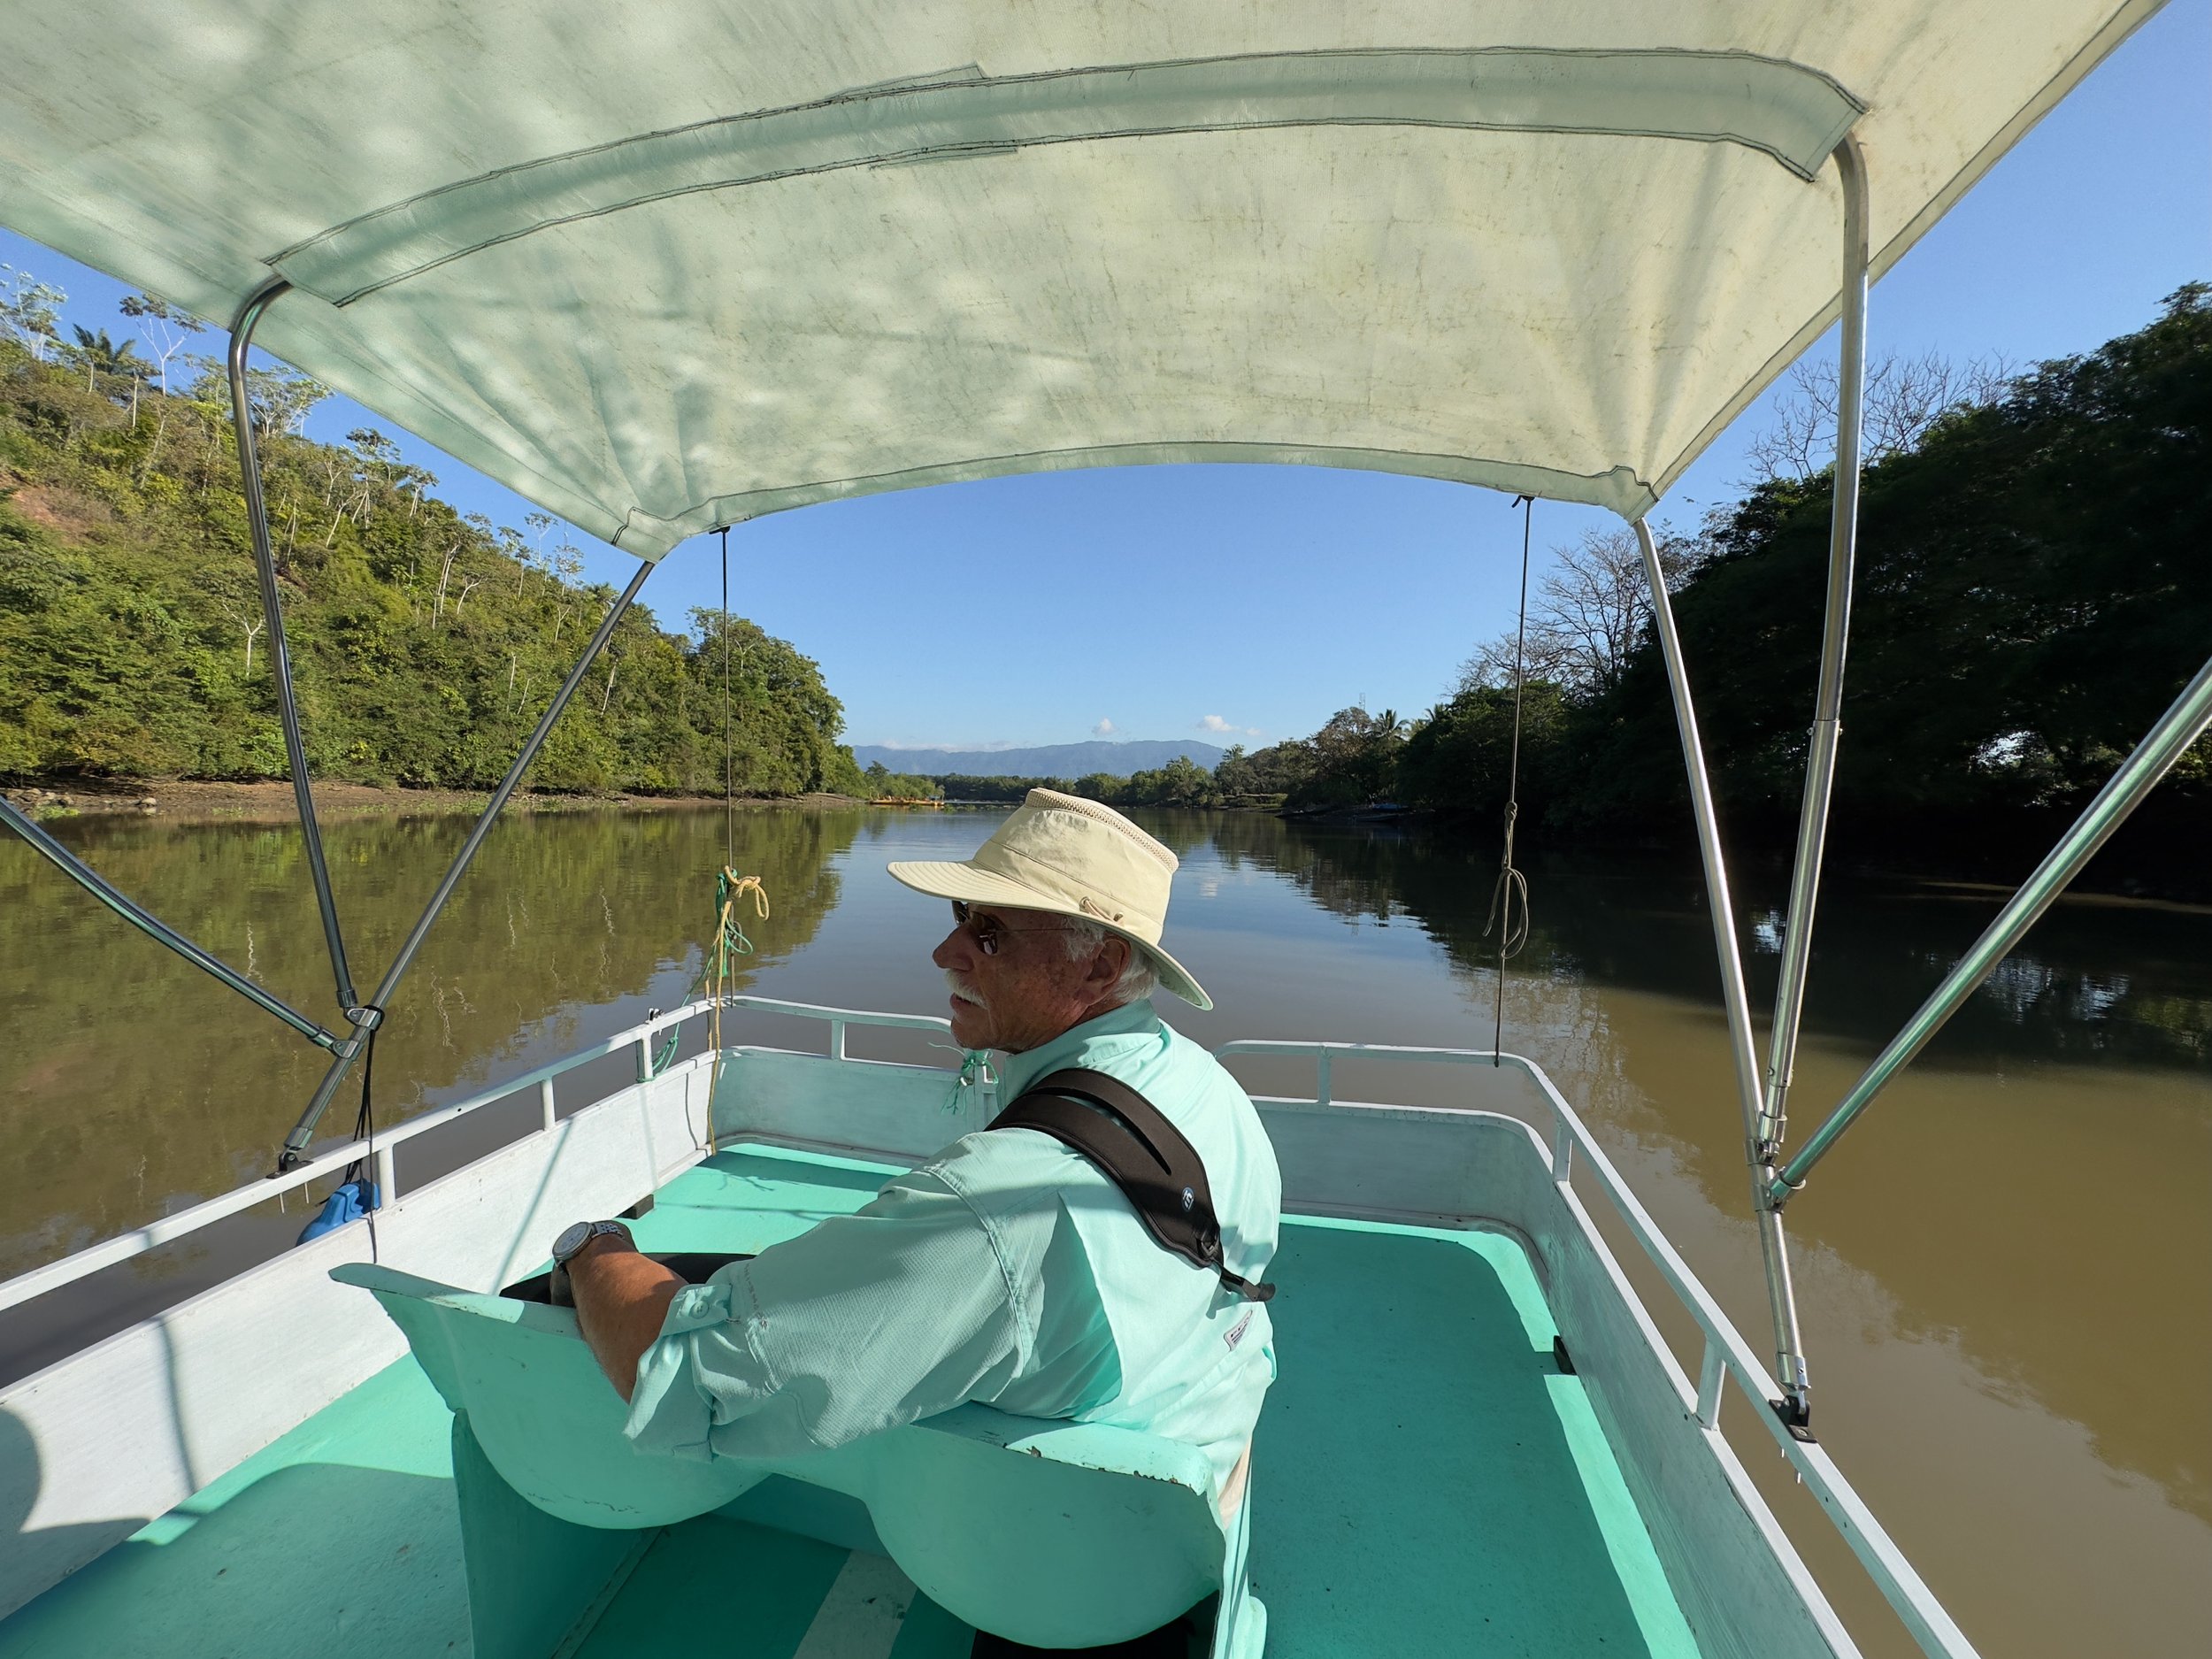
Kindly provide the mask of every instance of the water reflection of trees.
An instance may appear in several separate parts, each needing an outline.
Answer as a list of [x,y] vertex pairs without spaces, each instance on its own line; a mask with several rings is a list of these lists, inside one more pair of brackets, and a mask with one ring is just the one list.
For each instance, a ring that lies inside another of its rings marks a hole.
[[[2108,1470],[2147,1477],[2178,1509],[2212,1517],[2205,1459],[2161,1427],[2159,1379],[2197,1368],[2204,1343],[2167,1310],[2200,1288],[2204,1093],[2212,1060],[2212,916],[2184,909],[2092,902],[2059,906],[1978,993],[1895,1089],[1881,1115],[1816,1180],[1817,1201],[1791,1210],[1793,1245],[1814,1355],[1832,1382],[1886,1391],[1860,1423],[1924,1413],[1936,1399],[1924,1363],[1900,1346],[1869,1363],[1868,1342],[1956,1352],[1977,1389],[2029,1401],[2064,1425],[2085,1425]],[[1532,876],[1537,932],[1505,982],[1506,1045],[1539,1059],[1747,1332],[1758,1330],[1761,1305],[1735,1102],[1730,1089],[1709,919],[1696,873],[1655,859],[1586,857],[1536,861]],[[1840,879],[1824,887],[1812,982],[1803,1085],[1822,1110],[1979,934],[2003,893]],[[1418,922],[1466,981],[1486,1043],[1495,942],[1483,938],[1495,850],[1409,833],[1307,826],[1242,813],[1217,819],[1213,843],[1224,864],[1279,873],[1328,913]],[[1786,871],[1747,871],[1740,907],[1756,1014],[1770,1005]],[[2153,1360],[2100,1340],[2110,1330],[2152,1331]],[[2008,1472],[2040,1431],[2027,1419],[1997,1457]],[[1356,1008],[1326,1035],[1360,1037]]]
[[[2212,916],[2181,907],[2083,902],[2057,907],[1944,1030],[1929,1062],[1991,1056],[2066,1061],[2108,1057],[2142,1065],[2212,1066]],[[1497,939],[1485,932],[1495,867],[1495,849],[1427,833],[1311,826],[1246,812],[1215,818],[1210,838],[1224,864],[1272,869],[1333,915],[1414,919],[1463,971],[1494,970]],[[1717,1000],[1718,987],[1701,883],[1694,872],[1652,857],[1578,856],[1530,861],[1534,926],[1514,972],[1541,979],[1571,972],[1604,985]],[[1873,1045],[1886,1041],[1972,943],[2006,896],[2001,893],[1837,878],[1824,887],[1807,1014],[1809,1032]],[[1770,1005],[1781,942],[1783,871],[1745,872],[1738,904],[1755,1008]],[[1185,844],[1196,844],[1202,818],[1188,814]]]
[[[12,841],[0,849],[0,1006],[8,1011],[0,1056],[0,1125],[12,1154],[0,1166],[0,1274],[11,1273],[251,1179],[297,1113],[321,1072],[319,1051],[127,928]],[[512,819],[489,838],[390,1009],[375,1056],[380,1115],[389,1123],[596,1037],[625,998],[674,1002],[692,979],[713,924],[712,875],[726,854],[720,812],[588,813]],[[329,974],[296,830],[248,826],[167,826],[137,823],[81,826],[73,838],[98,869],[183,930],[303,1010],[333,1021]],[[339,821],[325,831],[357,980],[371,982],[396,950],[468,826],[457,818]],[[745,925],[757,949],[741,979],[804,947],[841,896],[833,860],[852,844],[858,816],[773,809],[742,811],[735,822],[734,864],[764,879],[772,913]],[[349,1088],[325,1126],[349,1123],[355,1097]]]

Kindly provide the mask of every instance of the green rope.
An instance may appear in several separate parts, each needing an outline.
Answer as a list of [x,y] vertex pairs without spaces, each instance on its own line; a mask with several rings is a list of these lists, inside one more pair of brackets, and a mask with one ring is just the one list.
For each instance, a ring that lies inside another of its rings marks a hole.
[[996,1079],[987,1051],[960,1049],[952,1045],[932,1041],[928,1047],[962,1054],[962,1063],[941,1109],[949,1114],[959,1110],[964,1090],[980,1081]]
[[[749,890],[755,895],[762,914],[765,914],[765,899],[757,877],[739,877],[733,868],[725,865],[716,875],[713,912],[717,921],[716,936],[703,956],[702,968],[683,999],[687,1002],[697,999],[710,983],[719,985],[733,975],[736,958],[756,954],[756,948],[739,921],[737,899]],[[649,1065],[649,1076],[658,1077],[672,1062],[680,1041],[683,1021],[670,1028],[668,1038]]]

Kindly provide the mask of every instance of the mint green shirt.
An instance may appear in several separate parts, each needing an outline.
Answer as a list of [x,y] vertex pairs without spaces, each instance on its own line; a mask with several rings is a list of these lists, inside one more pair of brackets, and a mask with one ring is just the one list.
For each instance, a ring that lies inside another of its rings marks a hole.
[[[626,1432],[640,1447],[680,1456],[783,1459],[827,1448],[974,1401],[1026,1416],[1108,1423],[1185,1441],[1208,1453],[1218,1494],[1248,1443],[1275,1367],[1269,1313],[1155,1242],[1116,1187],[1087,1159],[1039,1132],[1023,1129],[968,1134],[917,1170],[891,1180],[856,1214],[835,1217],[678,1294],[640,1369]],[[1072,1065],[1101,1071],[1141,1093],[1187,1137],[1207,1169],[1230,1271],[1259,1280],[1277,1248],[1281,1185],[1275,1156],[1248,1097],[1213,1057],[1140,1002],[1097,1018],[1002,1065],[1001,1100],[1010,1101],[1038,1077]]]

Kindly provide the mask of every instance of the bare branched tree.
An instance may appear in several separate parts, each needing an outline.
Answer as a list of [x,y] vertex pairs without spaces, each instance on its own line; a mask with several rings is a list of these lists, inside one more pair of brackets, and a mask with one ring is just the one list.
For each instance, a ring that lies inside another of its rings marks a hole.
[[558,595],[552,641],[557,645],[569,610],[569,598],[572,585],[585,568],[580,549],[565,540],[544,557],[546,572]]
[[201,320],[155,296],[142,293],[127,296],[118,306],[122,315],[135,321],[142,339],[154,354],[155,374],[165,395],[171,391],[167,372],[171,362],[179,357],[192,336],[204,331],[205,325]]
[[528,572],[542,559],[545,538],[558,522],[553,516],[539,511],[534,511],[525,516],[525,523],[531,534],[531,540],[526,543],[511,529],[505,533],[507,540],[504,550],[516,560],[518,570],[518,596],[522,591],[522,584]]
[[15,338],[29,349],[36,360],[44,361],[47,346],[59,344],[58,327],[59,308],[67,302],[66,293],[57,287],[38,281],[27,272],[0,263],[0,333]]
[[258,596],[242,579],[227,573],[210,586],[210,595],[226,618],[242,637],[244,654],[242,674],[250,677],[256,640],[265,629],[265,615],[258,603]]
[[172,361],[180,357],[191,337],[204,330],[204,325],[193,316],[153,296],[140,293],[127,296],[119,304],[121,314],[137,323],[140,337],[154,353],[155,373],[165,397],[156,403],[156,432],[142,460],[138,480],[142,488],[149,479],[165,435],[170,388],[168,371]]
[[248,367],[246,373],[250,414],[256,437],[265,442],[274,436],[296,436],[311,409],[331,395],[330,388],[310,377],[284,367],[265,368]]
[[409,501],[409,518],[411,522],[418,518],[422,502],[427,491],[436,487],[439,481],[437,476],[425,469],[403,464],[396,470],[394,488],[407,496]]
[[373,428],[365,427],[351,430],[347,434],[346,443],[354,450],[361,466],[388,484],[402,468],[401,453],[397,444]]
[[[1641,553],[1632,529],[1586,533],[1578,545],[1555,549],[1555,565],[1540,580],[1532,602],[1520,660],[1528,680],[1547,680],[1579,694],[1602,693],[1616,686],[1652,616]],[[1461,666],[1456,690],[1512,686],[1517,659],[1517,634],[1509,630],[1482,647]],[[1694,561],[1695,544],[1681,537],[1662,536],[1658,551],[1671,592],[1679,586]]]
[[442,559],[440,576],[434,605],[432,626],[434,630],[442,617],[446,596],[456,561],[462,550],[462,541],[457,539],[450,542]]
[[[2012,365],[2001,356],[1976,358],[1962,365],[1930,352],[1909,357],[1891,354],[1870,367],[1866,381],[1863,424],[1864,459],[1870,464],[1913,449],[1939,419],[1951,411],[1994,401],[2015,373]],[[1787,389],[1777,402],[1773,425],[1753,442],[1747,452],[1755,481],[1810,477],[1833,463],[1840,386],[1835,364],[1800,362],[1790,370]]]

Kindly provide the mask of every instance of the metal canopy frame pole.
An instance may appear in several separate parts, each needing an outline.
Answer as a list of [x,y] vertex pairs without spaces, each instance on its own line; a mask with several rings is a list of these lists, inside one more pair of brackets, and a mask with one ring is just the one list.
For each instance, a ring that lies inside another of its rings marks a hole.
[[[365,1012],[377,1020],[526,769],[535,758],[569,702],[655,566],[643,562],[614,603],[503,779],[375,991]],[[279,1173],[296,1164],[350,1064],[354,1052],[342,1051],[325,1076],[301,1119],[287,1138],[278,1161]]]
[[1778,1206],[1857,1118],[1888,1080],[1909,1063],[1985,979],[2175,763],[2212,725],[2212,659],[2207,662],[2074,824],[1806,1144],[1768,1184],[1769,1202]]
[[297,810],[334,980],[338,1005],[358,1030],[365,1017],[351,979],[313,800],[287,642],[254,434],[247,376],[247,358],[253,332],[268,306],[291,287],[280,278],[265,285],[245,302],[232,327],[227,364],[242,483],[269,645],[269,657]]
[[1808,1434],[1809,1406],[1793,1294],[1779,1213],[1766,1195],[1771,1171],[1757,1158],[1763,1095],[1724,855],[1679,637],[1655,540],[1647,523],[1640,518],[1632,526],[1641,551],[1680,736],[1707,887],[1747,1156],[1752,1159],[1750,1187],[1767,1284],[1779,1378],[1788,1398],[1776,1404],[1794,1432]]
[[342,1053],[349,1040],[336,1037],[156,918],[107,881],[11,803],[0,795],[0,818],[35,850],[50,860],[108,909],[156,941],[324,1048]]
[[1865,173],[1856,140],[1847,134],[1833,152],[1842,185],[1845,208],[1839,389],[1829,569],[1819,680],[1769,1049],[1763,1110],[1757,1129],[1762,1164],[1774,1161],[1786,1133],[1786,1099],[1793,1079],[1840,731],[1839,717],[1851,601],[1861,482],[1869,250],[1868,205]]
[[1847,134],[1833,150],[1844,201],[1838,410],[1828,579],[1824,603],[1821,664],[1764,1085],[1755,1075],[1755,1052],[1723,849],[1686,668],[1655,541],[1646,522],[1636,524],[1683,745],[1709,889],[1745,1131],[1754,1211],[1761,1242],[1776,1352],[1776,1373],[1786,1393],[1781,1412],[1794,1431],[1809,1432],[1809,1383],[1772,1167],[1786,1133],[1787,1095],[1793,1074],[1840,732],[1840,706],[1847,641],[1861,485],[1870,241],[1866,174],[1856,140]]

